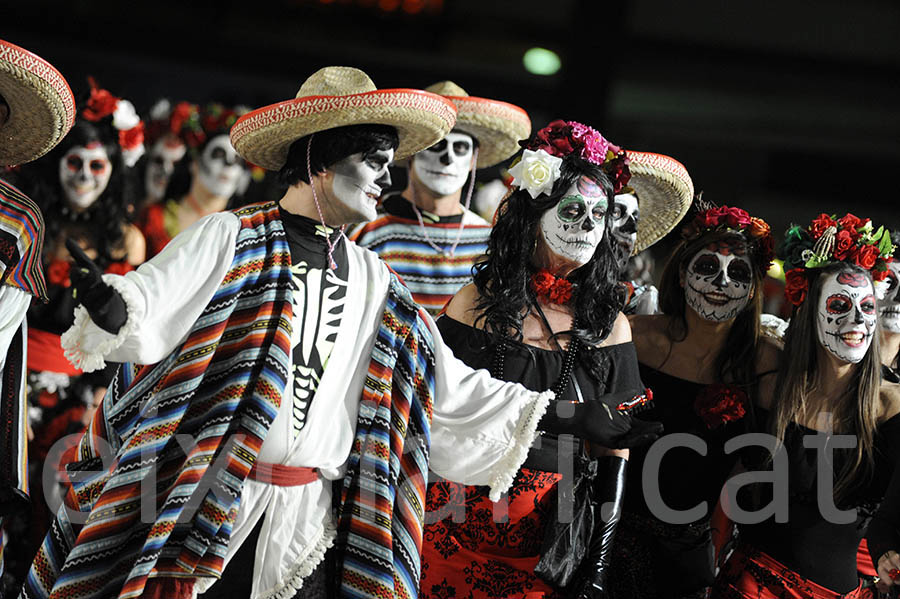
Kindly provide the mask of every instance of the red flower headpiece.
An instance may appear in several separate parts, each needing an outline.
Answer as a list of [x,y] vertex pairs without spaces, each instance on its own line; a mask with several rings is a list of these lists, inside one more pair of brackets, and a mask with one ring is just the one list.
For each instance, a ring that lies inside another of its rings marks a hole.
[[769,225],[761,218],[751,217],[748,212],[742,209],[723,205],[702,210],[682,229],[682,238],[686,240],[693,240],[710,231],[732,231],[743,234],[749,243],[757,259],[759,269],[762,274],[766,273],[770,267],[775,254],[774,241]]
[[88,77],[91,90],[90,95],[80,115],[88,121],[97,122],[111,116],[111,124],[118,133],[118,143],[122,151],[123,159],[127,166],[133,166],[144,153],[144,123],[138,116],[131,102],[114,96],[107,90],[99,88],[93,77]]
[[883,296],[889,263],[893,260],[894,247],[891,241],[890,231],[880,226],[876,231],[870,219],[861,219],[849,213],[839,219],[834,215],[822,214],[818,216],[805,228],[794,224],[786,231],[785,238],[779,250],[779,257],[783,259],[786,279],[785,296],[794,306],[799,306],[806,299],[809,289],[809,270],[823,267],[840,262],[856,265],[869,271],[874,281],[877,295]]
[[602,167],[612,181],[615,193],[620,193],[630,179],[629,160],[625,151],[607,140],[596,130],[579,122],[556,120],[541,129],[527,142],[520,142],[525,149],[534,151],[543,150],[552,156],[563,158],[574,154],[582,159]]

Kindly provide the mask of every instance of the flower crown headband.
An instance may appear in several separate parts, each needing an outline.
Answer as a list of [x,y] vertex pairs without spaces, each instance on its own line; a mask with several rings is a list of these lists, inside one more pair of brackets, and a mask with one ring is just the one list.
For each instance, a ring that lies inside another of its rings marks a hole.
[[564,158],[573,155],[603,168],[613,183],[614,193],[618,194],[624,189],[630,179],[629,160],[625,151],[609,142],[596,130],[586,125],[573,121],[556,120],[537,132],[528,142],[519,142],[524,147],[523,154],[508,171],[513,178],[512,185],[525,190],[535,199],[542,194],[550,194],[555,183],[561,175],[561,166]]
[[128,101],[114,96],[108,91],[98,87],[93,77],[88,78],[91,89],[89,98],[80,115],[90,122],[98,122],[111,115],[112,119],[112,125],[118,132],[118,143],[121,149],[124,163],[129,167],[133,167],[144,152],[144,124],[137,114],[132,103]]
[[770,267],[775,254],[774,248],[775,244],[770,227],[763,219],[750,216],[748,212],[740,208],[723,205],[719,207],[713,206],[699,211],[681,230],[681,236],[686,241],[691,241],[698,238],[702,235],[714,231],[731,231],[741,234],[746,238],[757,258],[759,272],[764,275]]
[[228,130],[247,109],[231,109],[220,103],[209,103],[201,109],[199,105],[185,101],[181,101],[172,108],[167,100],[161,100],[151,108],[151,119],[152,138],[156,139],[167,133],[173,134],[183,141],[185,145],[192,150],[196,150],[206,142],[210,135],[218,131]]
[[861,219],[849,213],[839,219],[834,215],[821,214],[806,228],[794,224],[786,231],[785,238],[779,250],[779,257],[783,259],[786,279],[785,296],[793,305],[798,306],[804,302],[809,292],[810,269],[816,269],[842,262],[856,265],[869,271],[875,283],[876,296],[883,298],[887,285],[888,265],[892,260],[894,248],[890,232],[882,226],[875,230],[870,219]]

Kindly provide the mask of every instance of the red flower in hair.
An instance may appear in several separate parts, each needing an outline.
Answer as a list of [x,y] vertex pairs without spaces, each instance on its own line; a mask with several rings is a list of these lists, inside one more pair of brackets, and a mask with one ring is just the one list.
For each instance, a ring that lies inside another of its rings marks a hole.
[[848,213],[843,217],[837,220],[839,221],[841,227],[849,231],[856,232],[856,230],[863,225],[863,221],[859,218],[852,214]]
[[818,239],[828,227],[837,226],[837,224],[829,215],[822,213],[817,218],[812,221],[808,230],[810,235],[814,239]]
[[872,269],[874,267],[879,255],[879,252],[877,247],[873,245],[861,245],[858,249],[852,256],[852,258],[857,265],[868,270]]
[[725,219],[728,226],[737,229],[742,229],[750,225],[751,220],[749,215],[745,210],[735,207],[724,207],[723,205]]
[[132,149],[141,145],[144,140],[144,124],[141,120],[137,126],[127,130],[119,130],[119,144],[122,149]]
[[785,276],[786,280],[785,291],[785,296],[793,305],[798,306],[804,302],[807,296],[809,288],[809,284],[805,274],[805,268],[796,268],[788,271]]
[[853,237],[849,230],[840,230],[837,234],[835,240],[834,253],[834,257],[839,260],[844,260],[848,255],[855,244]]
[[96,122],[112,114],[115,110],[119,99],[106,90],[92,87],[87,105],[82,112],[82,116],[89,121]]
[[696,398],[693,405],[695,413],[700,416],[708,429],[714,429],[728,422],[739,420],[745,416],[746,412],[745,406],[748,400],[746,393],[737,388],[722,384],[712,384],[703,388]]
[[[762,219],[751,216],[748,231],[751,237],[761,237],[770,236],[770,226]],[[774,246],[774,241],[772,241],[772,242]]]
[[171,132],[178,134],[186,121],[190,118],[194,108],[189,102],[182,101],[175,106],[170,117],[170,128]]
[[713,228],[719,225],[720,219],[719,215],[716,209],[709,209],[697,215],[696,219],[701,228]]
[[887,277],[889,273],[888,269],[883,270],[872,270],[871,274],[874,281],[884,281]]
[[119,262],[114,262],[108,265],[104,272],[108,274],[123,275],[134,270],[134,267],[128,262],[121,261]]
[[69,276],[70,274],[71,265],[68,261],[56,259],[47,267],[47,274],[49,282],[52,284],[64,287],[69,287],[71,284]]

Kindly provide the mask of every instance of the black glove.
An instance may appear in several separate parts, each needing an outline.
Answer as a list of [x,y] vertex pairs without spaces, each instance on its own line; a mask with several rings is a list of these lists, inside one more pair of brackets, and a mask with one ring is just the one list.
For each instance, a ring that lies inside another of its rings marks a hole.
[[70,271],[70,279],[74,289],[73,297],[86,308],[93,322],[99,327],[115,335],[127,321],[127,307],[122,297],[114,288],[103,281],[100,269],[84,252],[79,245],[67,237],[65,244],[75,263],[74,267]]
[[542,430],[557,434],[570,434],[605,447],[618,449],[637,447],[653,442],[662,434],[663,428],[661,423],[636,419],[630,414],[636,409],[645,405],[650,401],[650,395],[647,390],[636,391],[632,390],[605,395],[593,400],[581,403],[568,401],[553,401],[538,426]]
[[594,481],[595,523],[587,555],[582,563],[574,586],[576,599],[606,599],[609,593],[607,578],[611,560],[613,541],[622,510],[625,490],[627,460],[617,456],[604,456],[598,460],[598,474]]

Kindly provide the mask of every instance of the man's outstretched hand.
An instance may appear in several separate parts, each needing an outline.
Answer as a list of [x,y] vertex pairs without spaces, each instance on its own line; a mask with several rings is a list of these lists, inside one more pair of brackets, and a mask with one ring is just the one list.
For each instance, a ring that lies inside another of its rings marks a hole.
[[101,269],[89,258],[78,244],[68,237],[65,244],[75,263],[70,271],[70,279],[74,289],[73,297],[84,306],[94,323],[99,327],[113,334],[117,334],[127,319],[127,307],[122,297],[114,288],[103,281]]

